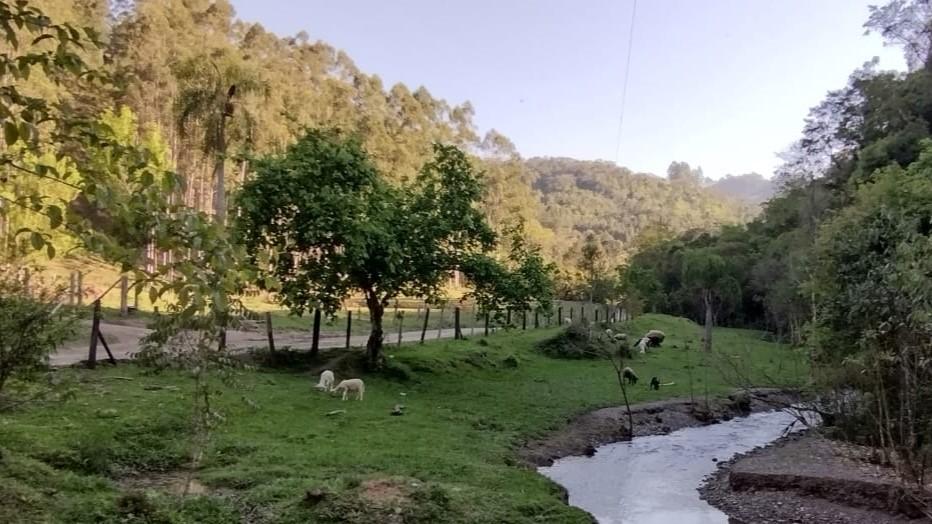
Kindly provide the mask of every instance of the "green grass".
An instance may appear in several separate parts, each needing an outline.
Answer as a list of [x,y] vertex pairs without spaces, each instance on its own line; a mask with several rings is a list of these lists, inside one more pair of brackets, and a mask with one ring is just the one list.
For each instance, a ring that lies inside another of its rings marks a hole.
[[[484,340],[444,341],[387,349],[392,367],[405,369],[413,378],[403,381],[366,375],[366,400],[344,402],[311,389],[312,377],[292,372],[242,371],[235,386],[221,386],[216,405],[226,420],[215,431],[206,462],[196,477],[210,489],[210,495],[180,499],[163,492],[127,496],[114,480],[128,475],[178,470],[184,463],[190,380],[175,372],[152,375],[131,365],[112,369],[59,371],[79,381],[76,398],[65,404],[36,407],[0,416],[0,522],[229,522],[237,514],[259,522],[381,522],[397,505],[406,522],[587,522],[584,514],[561,503],[556,486],[533,470],[516,465],[514,444],[560,427],[569,417],[599,407],[618,404],[620,395],[611,365],[604,361],[565,361],[540,356],[532,347],[558,330],[498,333]],[[664,348],[629,362],[642,377],[657,376],[676,385],[652,393],[645,380],[630,392],[633,402],[689,395],[690,372],[696,396],[723,394],[731,388],[720,373],[722,358],[735,358],[754,380],[794,381],[804,372],[791,349],[763,341],[760,333],[717,328],[715,338],[718,357],[702,359],[699,353],[700,328],[687,320],[647,314],[628,326],[632,335],[659,328],[668,334]],[[366,480],[389,477],[405,490],[411,502],[363,504],[360,494]],[[318,505],[303,503],[305,491],[318,488],[330,494]],[[406,404],[406,414],[397,418],[388,414],[396,402]],[[339,408],[347,413],[326,416]]]

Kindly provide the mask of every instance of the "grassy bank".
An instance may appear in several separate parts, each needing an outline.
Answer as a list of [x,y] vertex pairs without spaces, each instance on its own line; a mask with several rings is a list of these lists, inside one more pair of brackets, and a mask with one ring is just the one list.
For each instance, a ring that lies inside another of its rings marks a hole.
[[[182,499],[170,493],[174,477],[183,467],[189,414],[189,379],[175,373],[151,375],[133,365],[95,371],[67,370],[58,373],[78,380],[76,397],[68,403],[27,409],[0,415],[0,522],[586,522],[584,514],[563,504],[555,486],[532,470],[515,464],[513,445],[564,424],[573,414],[618,403],[620,394],[608,362],[555,360],[539,355],[532,346],[557,330],[499,333],[484,340],[447,341],[390,349],[394,377],[368,376],[365,402],[343,401],[312,390],[312,377],[296,371],[241,371],[234,386],[221,386],[217,407],[225,419],[216,430],[204,467],[195,474],[205,494]],[[760,381],[764,376],[790,380],[802,370],[790,349],[763,341],[757,332],[721,329],[715,332],[719,358],[702,361],[697,351],[684,351],[686,344],[699,347],[699,326],[681,319],[646,314],[630,326],[631,334],[658,328],[669,334],[664,348],[630,362],[644,380],[630,393],[634,402],[689,395],[691,374],[694,395],[719,394],[731,389],[720,373],[719,357],[735,358]],[[676,385],[649,392],[647,381],[655,375]],[[396,403],[406,404],[404,416],[389,415]],[[132,495],[140,488],[146,496]]]

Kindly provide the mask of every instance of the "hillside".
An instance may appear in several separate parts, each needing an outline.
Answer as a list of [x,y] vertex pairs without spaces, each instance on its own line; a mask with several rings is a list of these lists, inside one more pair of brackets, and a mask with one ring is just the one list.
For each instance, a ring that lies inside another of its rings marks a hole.
[[772,181],[757,173],[749,173],[741,175],[728,175],[707,185],[707,189],[727,197],[734,198],[753,205],[759,205],[768,200],[774,195],[776,189]]
[[726,224],[747,221],[753,213],[749,206],[713,193],[694,184],[673,183],[657,176],[635,173],[605,161],[583,161],[566,158],[532,158],[525,162],[533,174],[533,188],[539,200],[539,220],[544,227],[554,232],[556,259],[568,265],[589,231],[594,232],[602,241],[606,251],[621,256],[642,231],[651,226],[664,226],[674,232],[681,232],[693,229],[707,229]]

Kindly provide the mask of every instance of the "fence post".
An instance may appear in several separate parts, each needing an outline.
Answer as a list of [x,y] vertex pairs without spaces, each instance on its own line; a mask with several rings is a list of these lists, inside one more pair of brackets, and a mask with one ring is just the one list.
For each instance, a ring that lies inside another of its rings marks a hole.
[[506,310],[506,325],[510,326],[511,324],[511,309],[509,308],[507,309]]
[[138,315],[139,309],[139,297],[141,292],[141,288],[140,287],[135,285],[135,281],[134,283],[134,297],[133,304],[134,310]]
[[522,330],[526,330],[527,326],[527,311],[526,309],[522,309]]
[[574,316],[575,308],[574,306],[570,306],[569,311],[569,318],[571,323],[575,320]]
[[534,328],[537,329],[540,327],[539,320],[539,311],[535,308],[534,315]]
[[77,271],[76,283],[77,289],[76,288],[77,294],[77,305],[82,307],[83,303],[83,274],[79,271]]
[[426,333],[428,326],[430,312],[430,308],[425,306],[423,321],[422,332],[420,338],[420,344],[424,344]]
[[559,305],[558,310],[558,324],[561,325],[563,324],[563,307]]
[[440,310],[440,314],[437,333],[437,339],[441,338],[442,331],[443,327],[443,319],[445,307],[446,306],[442,306]]
[[98,343],[100,323],[100,299],[94,301],[94,304],[92,322],[92,326],[88,358],[88,368],[93,369],[96,367],[97,344]]
[[403,333],[403,329],[404,311],[401,311],[398,315],[398,337],[397,344],[399,348],[402,343]]
[[596,308],[594,310],[594,320],[596,323],[599,322],[599,310],[600,309]]
[[275,352],[275,348],[272,317],[270,310],[265,313],[265,319],[269,352],[273,355]]
[[484,336],[487,337],[489,336],[489,332],[490,318],[489,313],[487,310],[484,315]]
[[321,309],[315,309],[313,321],[312,343],[311,352],[312,357],[318,355],[319,351],[320,326],[321,322]]
[[461,331],[460,317],[461,313],[460,307],[456,306],[454,310],[454,340],[461,340],[463,337]]
[[351,337],[352,315],[352,310],[347,310],[347,324],[346,329],[345,348],[349,350],[351,343]]
[[125,275],[123,275],[120,280],[120,316],[124,317],[128,315],[128,277]]

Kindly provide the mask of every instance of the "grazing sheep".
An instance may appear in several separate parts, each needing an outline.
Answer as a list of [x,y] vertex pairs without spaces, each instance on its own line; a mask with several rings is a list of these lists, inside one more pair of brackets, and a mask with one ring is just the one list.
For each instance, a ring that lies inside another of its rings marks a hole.
[[651,330],[643,337],[648,340],[650,347],[660,347],[665,338],[665,334],[659,330]]
[[324,370],[321,374],[320,379],[318,383],[314,388],[324,391],[331,391],[333,387],[335,381],[335,377],[333,372],[329,370]]
[[563,321],[564,324],[571,324],[572,322],[573,321],[569,318],[564,318]]
[[649,386],[651,390],[659,390],[660,386],[660,382],[657,376],[653,377],[652,378]]
[[646,353],[647,349],[649,345],[649,339],[646,337],[642,337],[638,342],[636,345],[637,348],[640,353]]
[[350,391],[355,391],[357,394],[357,400],[362,401],[363,399],[365,388],[364,382],[360,379],[348,379],[340,382],[332,391],[343,391],[342,400],[347,400],[347,396]]
[[627,384],[631,385],[635,385],[638,381],[638,377],[632,368],[626,366],[622,371],[622,376],[625,380]]

